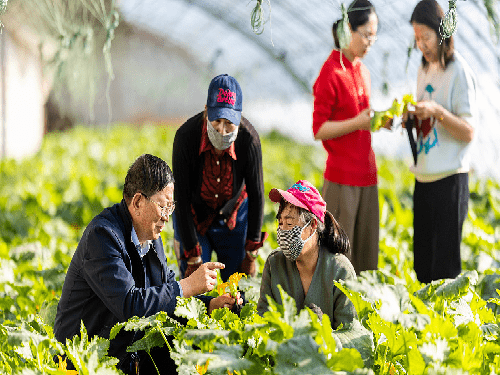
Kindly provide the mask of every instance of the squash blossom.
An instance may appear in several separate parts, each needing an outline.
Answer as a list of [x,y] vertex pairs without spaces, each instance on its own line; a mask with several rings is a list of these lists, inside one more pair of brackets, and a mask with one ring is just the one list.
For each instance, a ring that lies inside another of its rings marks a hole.
[[79,374],[78,371],[74,370],[69,370],[65,369],[67,368],[66,358],[63,360],[61,356],[58,355],[59,362],[58,371],[61,371],[69,375],[77,375]]
[[229,292],[232,297],[236,299],[238,291],[238,286],[239,282],[243,276],[247,276],[243,273],[238,273],[236,272],[230,276],[228,282],[217,285],[217,294],[220,296],[226,293],[226,288],[229,288]]
[[202,375],[206,373],[208,369],[209,361],[208,359],[206,363],[204,364],[206,365],[196,365],[196,370],[198,374]]
[[394,99],[392,106],[388,110],[384,111],[374,111],[371,120],[371,131],[374,132],[380,129],[390,119],[401,116],[408,111],[408,105],[410,104],[415,105],[416,103],[414,99],[412,94],[405,94],[403,97],[402,102],[398,101],[398,99]]

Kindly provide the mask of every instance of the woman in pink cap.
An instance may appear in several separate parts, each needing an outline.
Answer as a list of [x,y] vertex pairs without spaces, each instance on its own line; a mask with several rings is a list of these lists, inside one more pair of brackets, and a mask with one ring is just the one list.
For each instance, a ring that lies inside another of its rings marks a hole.
[[267,295],[278,303],[282,303],[278,285],[295,300],[299,311],[306,306],[312,308],[314,312],[327,314],[334,329],[341,323],[346,324],[352,321],[356,316],[356,311],[351,301],[334,285],[334,281],[357,278],[351,263],[345,254],[349,251],[349,240],[344,231],[330,212],[326,210],[326,204],[316,188],[307,180],[300,180],[286,191],[279,189],[272,189],[268,195],[272,202],[280,203],[277,218],[279,222],[277,233],[278,249],[269,254],[264,267],[257,310],[262,316],[268,309]]

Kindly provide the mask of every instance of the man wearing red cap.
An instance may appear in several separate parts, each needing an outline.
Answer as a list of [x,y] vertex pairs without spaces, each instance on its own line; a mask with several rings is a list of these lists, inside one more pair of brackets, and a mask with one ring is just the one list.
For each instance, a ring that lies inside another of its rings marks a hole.
[[278,303],[282,303],[278,285],[295,300],[299,311],[305,307],[309,307],[319,314],[327,314],[334,329],[342,323],[346,325],[356,317],[356,311],[351,301],[333,283],[341,279],[355,279],[356,275],[353,266],[345,255],[349,250],[349,239],[331,213],[326,210],[326,204],[316,188],[307,180],[299,180],[287,190],[272,189],[268,195],[272,201],[280,204],[277,216],[278,221],[277,238],[279,248],[269,255],[264,267],[257,310],[261,315],[268,310],[267,295]]

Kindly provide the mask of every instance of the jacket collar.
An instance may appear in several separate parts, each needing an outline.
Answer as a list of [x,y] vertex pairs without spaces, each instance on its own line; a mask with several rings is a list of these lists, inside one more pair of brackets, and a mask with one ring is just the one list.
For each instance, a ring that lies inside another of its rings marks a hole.
[[125,232],[125,237],[129,239],[131,238],[132,228],[132,218],[128,209],[128,208],[124,198],[122,200],[119,205],[118,210],[121,217],[125,226],[126,234]]

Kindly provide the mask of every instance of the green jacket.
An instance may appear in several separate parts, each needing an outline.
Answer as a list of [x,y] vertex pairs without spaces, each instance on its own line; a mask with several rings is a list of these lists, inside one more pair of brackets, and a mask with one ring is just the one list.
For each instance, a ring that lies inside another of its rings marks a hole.
[[341,322],[345,325],[358,316],[354,306],[347,296],[334,285],[334,281],[345,279],[355,279],[356,275],[353,267],[348,258],[342,254],[333,254],[325,249],[320,249],[316,267],[307,296],[305,296],[296,262],[288,260],[281,250],[277,249],[270,253],[265,263],[260,290],[260,296],[257,307],[258,313],[262,316],[268,309],[266,294],[278,303],[282,304],[280,294],[277,286],[281,285],[284,291],[296,301],[297,311],[301,310],[312,303],[320,307],[323,313],[329,316],[332,326],[335,330]]

